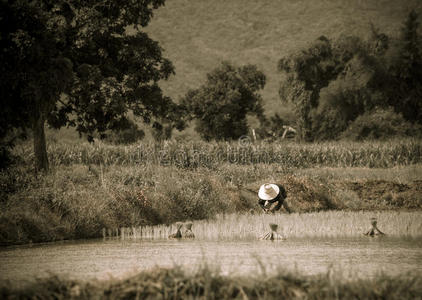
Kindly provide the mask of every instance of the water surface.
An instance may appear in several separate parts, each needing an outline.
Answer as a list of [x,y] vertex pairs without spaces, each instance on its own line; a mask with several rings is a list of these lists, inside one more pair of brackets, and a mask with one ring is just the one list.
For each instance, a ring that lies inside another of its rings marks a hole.
[[127,276],[136,272],[157,267],[171,267],[177,264],[192,270],[203,264],[219,267],[224,274],[259,274],[272,272],[279,267],[309,275],[325,273],[329,270],[340,270],[346,276],[370,278],[380,272],[392,275],[414,273],[422,275],[422,239],[374,238],[335,238],[289,239],[285,241],[275,241],[239,240],[233,241],[179,240],[139,240],[133,239],[125,240],[115,239],[52,243],[29,246],[19,246],[0,249],[0,279],[3,283],[7,281],[19,285],[27,283],[35,279],[55,274],[81,280],[119,278]]

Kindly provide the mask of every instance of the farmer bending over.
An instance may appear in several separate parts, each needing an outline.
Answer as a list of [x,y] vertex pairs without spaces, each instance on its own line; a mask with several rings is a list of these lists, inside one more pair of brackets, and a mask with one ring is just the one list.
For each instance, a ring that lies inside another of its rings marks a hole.
[[262,185],[259,190],[258,194],[259,200],[258,202],[261,208],[267,213],[273,213],[276,211],[280,210],[281,206],[284,206],[285,210],[289,213],[291,212],[285,201],[286,196],[287,198],[286,190],[280,185],[275,184],[271,183],[267,183]]

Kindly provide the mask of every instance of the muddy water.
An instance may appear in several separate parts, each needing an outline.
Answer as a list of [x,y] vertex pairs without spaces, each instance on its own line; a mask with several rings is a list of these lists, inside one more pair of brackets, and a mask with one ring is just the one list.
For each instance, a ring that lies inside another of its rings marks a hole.
[[363,238],[331,239],[289,239],[285,241],[266,241],[248,240],[226,241],[205,241],[195,240],[191,241],[163,240],[122,240],[116,239],[67,242],[30,246],[9,247],[0,250],[0,279],[3,283],[10,280],[12,284],[21,285],[38,278],[55,274],[78,279],[94,279],[120,278],[138,271],[150,269],[156,267],[171,267],[177,264],[193,269],[205,263],[211,266],[218,266],[224,274],[258,274],[262,272],[271,272],[280,267],[305,274],[325,273],[329,270],[340,271],[346,276],[359,277],[370,277],[382,272],[393,275],[411,272],[422,275],[422,239],[374,238]]

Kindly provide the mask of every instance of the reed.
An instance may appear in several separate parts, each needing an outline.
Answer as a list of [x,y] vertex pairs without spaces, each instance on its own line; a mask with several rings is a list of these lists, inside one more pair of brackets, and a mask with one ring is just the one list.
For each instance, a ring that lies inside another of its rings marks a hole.
[[[313,238],[330,237],[334,238],[351,237],[360,237],[371,228],[371,218],[375,217],[378,222],[378,226],[388,237],[409,238],[420,238],[422,234],[422,212],[418,211],[414,212],[383,211],[375,212],[361,211],[357,212],[333,211],[310,213],[276,214],[272,215],[264,214],[237,214],[219,215],[215,218],[210,220],[193,221],[194,233],[197,239],[213,240],[226,239],[257,239],[264,233],[268,231],[268,224],[278,224],[278,233],[287,238]],[[158,226],[147,226],[134,228],[134,232],[121,236],[125,238],[165,239],[170,232],[176,231],[175,225],[168,226],[160,225]]]

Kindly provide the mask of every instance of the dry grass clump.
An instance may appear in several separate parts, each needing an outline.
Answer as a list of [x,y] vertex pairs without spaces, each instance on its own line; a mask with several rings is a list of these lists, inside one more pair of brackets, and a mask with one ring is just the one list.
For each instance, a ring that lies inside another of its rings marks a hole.
[[4,299],[58,299],[99,299],[232,299],[417,299],[422,297],[422,279],[416,275],[409,275],[389,276],[380,274],[374,278],[346,280],[343,276],[335,276],[329,273],[317,276],[305,276],[295,273],[290,273],[280,269],[274,274],[262,274],[238,276],[224,275],[217,270],[210,269],[206,265],[195,271],[188,271],[178,267],[167,269],[156,269],[143,272],[126,279],[92,282],[81,282],[53,277],[42,280],[20,289],[16,289],[4,285],[0,290],[0,297]]
[[[88,167],[80,166],[64,167],[45,176],[35,175],[26,168],[17,168],[13,169],[16,178],[22,178],[15,182],[19,188],[12,193],[7,193],[1,204],[2,208],[0,214],[0,242],[4,244],[15,243],[39,242],[52,241],[66,239],[98,237],[103,227],[117,227],[110,203],[112,199],[107,191],[101,185],[97,178],[88,172]],[[113,207],[118,210],[118,206]]]
[[106,229],[104,235],[114,235],[117,229],[123,227],[137,227],[143,225],[169,224],[175,221],[205,219],[210,218],[223,211],[234,212],[238,205],[231,202],[230,193],[226,193],[227,187],[217,178],[210,178],[206,175],[171,167],[160,167],[152,166],[143,168],[131,167],[107,167],[97,168],[92,166],[72,165],[53,169],[51,173],[43,176],[36,176],[25,168],[16,167],[13,173],[14,179],[8,183],[9,189],[3,192],[0,215],[0,243],[5,244],[52,241],[66,239],[98,237],[102,236],[102,228]]

